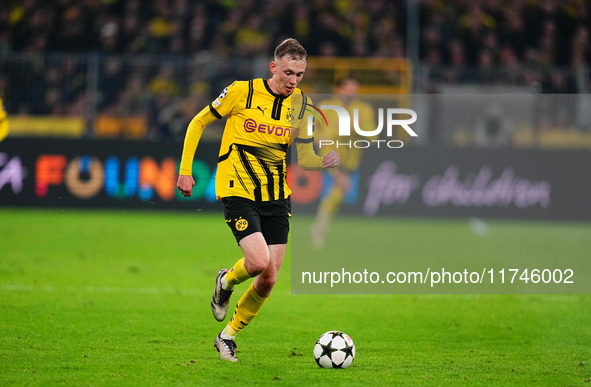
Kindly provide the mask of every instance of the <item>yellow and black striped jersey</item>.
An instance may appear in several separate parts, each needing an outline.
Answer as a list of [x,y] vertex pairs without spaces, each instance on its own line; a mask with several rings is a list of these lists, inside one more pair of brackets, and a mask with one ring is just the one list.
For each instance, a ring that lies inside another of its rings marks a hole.
[[[288,198],[291,192],[286,180],[287,170],[285,161],[288,148],[294,138],[298,144],[298,157],[300,164],[306,169],[322,169],[322,159],[313,152],[313,139],[307,135],[307,130],[299,130],[300,123],[304,123],[306,98],[297,87],[290,96],[283,96],[273,93],[265,79],[255,79],[248,81],[236,81],[229,86],[207,107],[200,112],[190,123],[187,132],[179,174],[190,175],[192,162],[197,145],[204,127],[215,120],[228,116],[221,142],[216,179],[216,194],[218,199],[230,196],[240,196],[256,201],[268,201]],[[292,96],[298,96],[297,100],[292,107]]]

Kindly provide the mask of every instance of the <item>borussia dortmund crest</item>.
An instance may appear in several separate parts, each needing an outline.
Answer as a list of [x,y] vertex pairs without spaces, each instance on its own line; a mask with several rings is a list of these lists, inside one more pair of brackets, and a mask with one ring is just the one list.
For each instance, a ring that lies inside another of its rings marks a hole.
[[244,219],[239,219],[238,221],[237,219],[235,226],[238,231],[243,231],[247,229],[248,225],[248,221]]
[[291,123],[294,120],[292,111],[290,107],[288,107],[287,110],[285,118],[286,120],[287,121]]

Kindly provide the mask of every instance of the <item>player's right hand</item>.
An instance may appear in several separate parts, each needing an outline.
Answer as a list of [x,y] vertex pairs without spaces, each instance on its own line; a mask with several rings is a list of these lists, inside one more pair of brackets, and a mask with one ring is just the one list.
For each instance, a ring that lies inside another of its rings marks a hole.
[[180,190],[184,197],[190,197],[192,194],[192,189],[195,184],[195,182],[192,176],[188,175],[179,175],[177,182],[177,188]]

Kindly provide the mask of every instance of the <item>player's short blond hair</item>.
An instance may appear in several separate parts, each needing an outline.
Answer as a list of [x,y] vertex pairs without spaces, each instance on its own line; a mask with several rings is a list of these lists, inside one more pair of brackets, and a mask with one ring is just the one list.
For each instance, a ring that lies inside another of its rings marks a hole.
[[298,40],[291,38],[286,39],[277,46],[274,52],[274,60],[276,61],[286,56],[291,60],[302,60],[306,62],[308,57],[307,52]]

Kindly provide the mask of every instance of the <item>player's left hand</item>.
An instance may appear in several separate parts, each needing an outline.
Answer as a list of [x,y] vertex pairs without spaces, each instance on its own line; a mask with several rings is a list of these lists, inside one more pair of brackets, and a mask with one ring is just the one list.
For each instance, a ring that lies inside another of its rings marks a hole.
[[335,167],[339,165],[339,155],[335,151],[331,151],[325,155],[323,159],[323,163],[322,164],[323,168],[331,168]]

